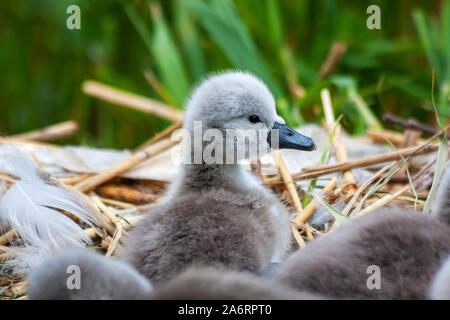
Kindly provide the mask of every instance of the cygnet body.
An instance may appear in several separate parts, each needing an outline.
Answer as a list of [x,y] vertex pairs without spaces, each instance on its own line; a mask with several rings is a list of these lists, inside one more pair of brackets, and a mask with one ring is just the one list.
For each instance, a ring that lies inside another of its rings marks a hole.
[[237,300],[296,299],[300,300],[323,299],[319,296],[297,291],[273,282],[266,278],[258,277],[249,273],[232,271],[208,267],[198,268],[192,267],[171,279],[168,284],[159,289],[154,291],[150,282],[131,267],[122,261],[114,260],[86,250],[73,250],[51,257],[33,271],[29,279],[28,299],[75,300],[119,299],[128,300]]
[[386,208],[380,211],[355,220],[333,233],[315,241],[289,258],[278,269],[275,275],[276,280],[295,288],[336,298],[349,299],[426,299],[432,279],[450,252],[450,236],[448,199],[450,198],[450,170],[447,170],[442,178],[432,216],[426,216],[421,212],[396,208]]
[[[242,158],[251,158],[249,150],[257,148],[259,157],[269,150],[274,141],[268,130],[275,128],[279,130],[278,146],[301,150],[313,150],[315,146],[312,140],[287,127],[276,112],[274,99],[265,85],[258,79],[250,74],[239,72],[228,72],[208,78],[193,92],[186,109],[184,127],[190,135],[191,148],[187,154],[192,164],[184,163],[178,176],[169,189],[163,202],[149,211],[144,219],[131,233],[126,243],[123,257],[157,287],[181,271],[193,264],[201,266],[221,266],[231,269],[259,273],[271,262],[281,262],[290,242],[287,212],[276,196],[237,163]],[[223,141],[215,139],[212,153],[218,161],[208,162],[200,150],[210,150],[211,142],[195,140],[196,130],[200,130],[202,135],[212,131],[222,136]],[[231,146],[234,151],[233,161],[225,160],[226,152],[220,153],[220,146]],[[254,138],[245,138],[241,130],[253,130],[258,132],[257,137],[263,139],[262,145]],[[227,138],[230,131],[235,135],[231,138]]]
[[430,287],[429,298],[435,300],[450,300],[450,255],[443,263],[434,277],[432,283]]
[[29,299],[36,300],[108,300],[125,299],[129,300],[142,299],[151,294],[153,289],[149,281],[129,265],[121,261],[106,258],[97,253],[87,249],[80,249],[76,250],[71,250],[56,255],[49,258],[31,272],[28,281],[29,282],[27,295]]
[[173,278],[164,286],[154,292],[151,299],[158,300],[320,300],[325,299],[321,296],[298,291],[274,282],[266,278],[259,277],[251,273],[217,269],[209,267],[205,267],[201,268],[191,267]]

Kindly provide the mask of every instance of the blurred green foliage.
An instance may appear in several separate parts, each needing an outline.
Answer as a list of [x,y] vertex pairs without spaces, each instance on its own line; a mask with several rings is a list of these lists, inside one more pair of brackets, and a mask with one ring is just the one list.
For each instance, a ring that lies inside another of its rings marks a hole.
[[[276,97],[279,113],[292,125],[321,120],[320,89],[328,85],[332,90],[336,112],[345,115],[341,122],[352,133],[361,135],[373,119],[389,111],[404,117],[413,117],[432,124],[434,119],[431,95],[432,71],[434,67],[436,104],[442,119],[449,117],[450,65],[450,6],[448,1],[384,1],[304,0],[300,1],[252,0],[164,0],[159,1],[135,0],[21,0],[0,2],[0,65],[1,75],[0,104],[0,132],[4,134],[20,133],[70,119],[77,120],[82,128],[77,136],[65,142],[115,148],[134,147],[170,124],[158,118],[123,108],[84,95],[80,90],[83,80],[94,79],[116,87],[182,107],[192,85],[210,72],[232,68],[249,70],[263,79]],[[347,44],[347,50],[331,77],[319,81],[318,72],[335,40]],[[81,9],[81,30],[67,30],[66,25],[66,7],[76,3]],[[367,6],[377,4],[381,9],[381,30],[370,30],[366,28]],[[151,70],[163,85],[165,94],[161,97],[144,78],[142,70]],[[292,84],[305,88],[305,96],[301,98],[292,95]]]

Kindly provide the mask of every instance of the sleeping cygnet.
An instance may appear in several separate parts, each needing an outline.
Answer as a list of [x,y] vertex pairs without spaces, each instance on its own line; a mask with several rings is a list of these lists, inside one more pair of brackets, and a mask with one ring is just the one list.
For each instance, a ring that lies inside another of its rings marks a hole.
[[313,141],[285,125],[283,119],[277,115],[273,97],[265,85],[255,76],[240,72],[228,72],[210,77],[195,89],[186,107],[184,127],[191,137],[183,140],[192,147],[184,150],[187,156],[176,179],[171,185],[162,203],[153,208],[131,233],[125,245],[123,257],[157,287],[192,264],[199,266],[222,266],[230,269],[260,273],[270,262],[277,263],[283,259],[290,242],[287,212],[276,196],[245,170],[237,161],[254,157],[252,150],[257,152],[256,156],[261,156],[272,148],[288,148],[300,150],[314,150],[315,146]]
[[335,232],[315,241],[286,260],[278,269],[274,276],[280,282],[295,288],[336,298],[349,299],[426,299],[432,279],[443,262],[450,253],[450,209],[449,205],[450,193],[450,169],[447,169],[442,178],[433,210],[433,216],[425,216],[423,213],[411,210],[388,208],[354,220],[349,224],[340,228]]
[[127,299],[142,299],[146,297],[151,293],[153,289],[149,281],[129,265],[120,261],[106,258],[97,253],[87,249],[77,249],[58,254],[48,259],[30,273],[28,289],[27,295],[29,299],[38,300],[104,300]]
[[297,299],[302,300],[323,299],[319,296],[297,291],[264,278],[247,273],[209,268],[198,268],[192,267],[171,279],[167,285],[155,291],[148,280],[124,262],[110,259],[88,250],[73,250],[52,257],[34,270],[29,278],[28,299],[62,300],[96,300],[100,299],[149,300],[252,300],[281,299]]
[[154,292],[151,299],[158,300],[321,300],[325,297],[295,290],[265,278],[246,272],[242,272],[225,270],[209,267],[191,267],[170,280],[167,284]]

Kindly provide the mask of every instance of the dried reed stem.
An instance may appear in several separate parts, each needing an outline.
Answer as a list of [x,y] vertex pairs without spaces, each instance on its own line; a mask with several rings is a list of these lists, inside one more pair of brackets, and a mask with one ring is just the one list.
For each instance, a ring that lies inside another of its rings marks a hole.
[[59,139],[71,137],[78,131],[79,127],[76,121],[67,121],[61,123],[49,126],[42,129],[32,131],[20,134],[9,136],[9,139],[16,140],[20,140],[25,141],[23,140],[40,141],[51,141]]
[[[95,208],[95,215],[101,225],[108,234],[114,234],[115,230],[112,221],[115,218],[111,219],[108,215],[108,213],[103,211],[102,208],[103,204],[98,198],[85,196],[93,207]],[[98,232],[97,228],[96,231]]]
[[92,176],[92,174],[87,173],[83,174],[77,175],[70,177],[57,178],[58,181],[67,185],[73,185],[79,183]]
[[[312,199],[310,203],[294,218],[294,222],[300,224],[305,224],[312,215],[313,215],[317,208],[317,203],[316,199]],[[328,192],[333,190],[336,186],[338,181],[336,177],[333,177],[331,181],[324,187],[322,192]]]
[[15,295],[21,295],[26,293],[27,289],[28,282],[26,281],[20,281],[22,282],[18,282],[14,283],[10,290],[11,290],[12,294]]
[[[303,210],[302,204],[295,185],[285,163],[279,150],[273,151],[274,158],[279,168],[281,176],[284,182],[294,204],[296,210],[300,215]],[[309,239],[313,239],[311,232],[307,230],[306,234]]]
[[300,249],[302,249],[306,247],[306,244],[299,232],[296,225],[293,223],[290,224],[292,234],[293,234],[296,241]]
[[[348,160],[347,152],[344,146],[341,141],[341,126],[335,122],[334,114],[331,100],[330,93],[328,89],[322,89],[321,93],[321,97],[326,121],[326,128],[330,136],[333,134],[333,128],[336,128],[332,140],[333,152],[338,163],[342,163]],[[343,172],[343,178],[346,183],[351,183],[355,182],[354,175],[348,170]]]
[[[122,227],[124,231],[128,230],[134,225],[143,217],[140,216],[136,216],[138,217],[130,217],[125,219],[127,220],[120,220],[121,227]],[[95,228],[87,228],[83,231],[92,239],[94,239],[98,237],[98,233],[96,232]],[[114,235],[115,231],[115,229],[113,233]]]
[[295,185],[290,174],[284,161],[279,150],[275,150],[273,153],[274,158],[278,166],[283,182],[284,182],[293,202],[294,206],[298,213],[299,213],[303,210],[301,202]]
[[116,224],[120,221],[117,217],[110,209],[106,207],[100,199],[96,196],[91,194],[90,198],[91,198],[93,202],[97,207],[111,222],[111,223]]
[[17,237],[18,235],[17,231],[14,229],[12,229],[10,230],[4,234],[0,236],[0,245],[5,245],[9,243]]
[[347,48],[345,44],[341,42],[334,42],[330,50],[326,59],[322,65],[320,70],[319,73],[319,79],[322,79],[329,75],[333,70],[340,60],[342,56],[345,52]]
[[93,96],[118,105],[130,108],[159,116],[159,117],[173,121],[182,121],[183,117],[182,111],[166,105],[158,101],[120,90],[95,81],[90,80],[83,83],[82,89],[85,94]]
[[106,257],[112,256],[111,255],[115,252],[118,247],[119,242],[122,236],[123,230],[123,228],[120,222],[117,222],[116,225],[116,229],[113,237],[111,242],[108,247],[107,254],[106,252]]
[[[397,146],[401,145],[403,141],[403,134],[401,133],[390,130],[384,129],[381,130],[377,129],[367,129],[366,134],[373,142],[385,144],[387,140],[391,142],[393,144]],[[420,145],[425,143],[427,141],[424,139],[417,139],[416,141],[416,145]]]
[[136,205],[126,202],[112,199],[104,198],[98,195],[96,195],[104,204],[117,207],[128,208],[136,208]]
[[1,137],[0,135],[0,143],[3,144],[22,145],[26,145],[24,146],[30,145],[36,147],[44,148],[59,149],[62,147],[60,146],[44,142],[32,141],[27,140],[11,139],[7,137]]
[[127,185],[105,185],[98,188],[97,192],[102,195],[111,198],[134,203],[147,203],[155,200],[160,196],[153,194],[145,193],[135,189]]
[[10,183],[16,183],[18,180],[7,174],[2,172],[0,172],[0,179],[3,180],[4,180]]
[[3,262],[11,259],[12,257],[12,255],[11,254],[7,252],[7,253],[0,254],[0,262]]
[[[382,117],[382,120],[386,122],[395,124],[400,126],[404,128],[404,129],[408,129],[421,132],[431,134],[429,135],[434,135],[439,132],[435,127],[419,122],[414,119],[410,119],[406,120],[399,117],[393,114],[388,112],[389,113],[385,113]],[[450,134],[446,134],[447,138],[450,139]]]
[[358,218],[385,205],[399,197],[401,195],[409,190],[411,186],[408,184],[406,185],[395,192],[391,194],[389,194],[378,200],[369,206],[355,214],[352,218]]
[[95,228],[86,228],[88,229],[84,229],[84,232],[92,239],[96,239],[99,235],[96,230]]
[[[348,170],[361,167],[366,167],[372,165],[401,159],[401,156],[406,157],[419,155],[434,152],[439,148],[439,144],[424,145],[426,144],[415,147],[407,148],[385,153],[356,160],[337,164],[316,166],[303,169],[300,173],[291,174],[293,180],[295,181],[312,179],[324,175]],[[270,185],[282,183],[280,177],[275,177],[266,179],[265,184]]]
[[76,187],[79,190],[83,192],[87,192],[121,174],[129,170],[137,165],[143,161],[169,148],[179,142],[179,140],[173,140],[166,138],[156,143],[141,151],[135,153],[127,159],[109,168],[104,171],[93,176],[77,184]]
[[164,138],[169,137],[174,131],[179,129],[183,126],[181,121],[178,121],[173,124],[159,133],[154,136],[150,139],[141,145],[136,149],[136,151],[140,151],[144,149],[158,141],[159,141]]
[[397,164],[393,163],[386,166],[381,169],[376,173],[362,185],[361,186],[354,194],[352,198],[341,213],[346,216],[347,216],[354,205],[360,196],[366,189],[370,184],[371,184],[379,177],[387,171],[393,168],[393,167]]

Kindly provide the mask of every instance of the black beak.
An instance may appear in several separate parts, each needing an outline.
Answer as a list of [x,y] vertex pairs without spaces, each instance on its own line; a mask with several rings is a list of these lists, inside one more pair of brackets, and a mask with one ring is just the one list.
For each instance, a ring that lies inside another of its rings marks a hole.
[[273,129],[269,132],[267,141],[271,147],[276,148],[277,146],[272,139],[272,131],[274,130],[278,130],[278,136],[279,140],[278,145],[278,149],[292,149],[299,150],[312,151],[316,149],[316,145],[312,139],[299,133],[293,129],[286,125],[280,124],[275,121]]

